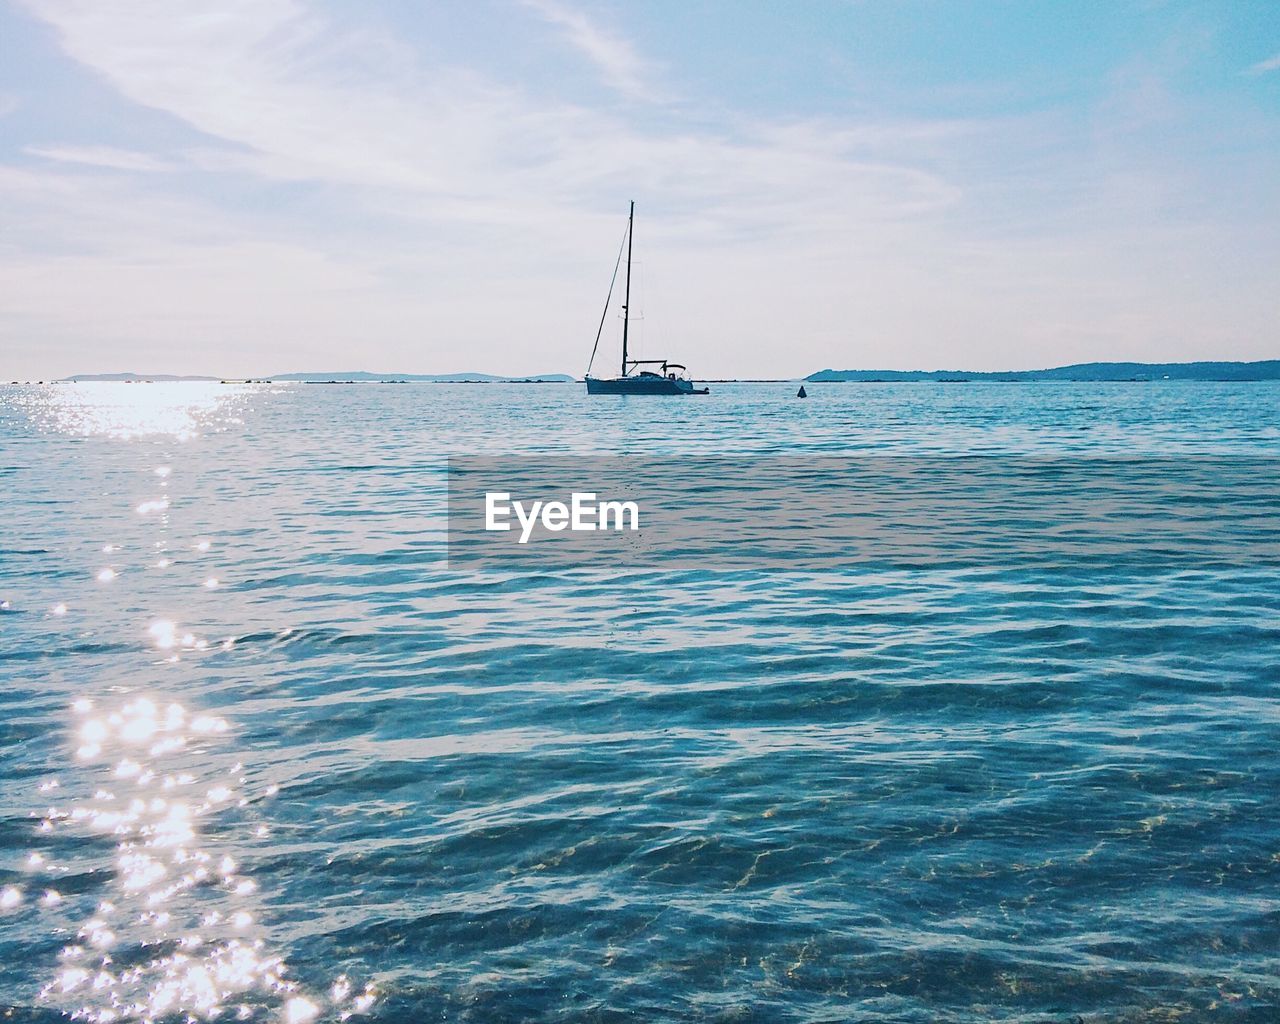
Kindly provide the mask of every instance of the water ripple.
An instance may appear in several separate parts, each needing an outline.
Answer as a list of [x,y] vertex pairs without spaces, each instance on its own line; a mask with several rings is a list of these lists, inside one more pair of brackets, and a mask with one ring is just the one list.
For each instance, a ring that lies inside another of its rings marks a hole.
[[217,1020],[550,1021],[1267,1021],[1280,1003],[1280,717],[1275,700],[1280,573],[1265,567],[954,567],[827,573],[707,572],[695,563],[648,571],[457,574],[443,565],[444,458],[451,453],[565,452],[1186,455],[1280,455],[1280,387],[1169,385],[819,385],[799,404],[791,386],[722,386],[706,403],[590,405],[572,388],[410,386],[399,388],[72,386],[0,389],[7,501],[0,542],[0,983],[15,1019]]

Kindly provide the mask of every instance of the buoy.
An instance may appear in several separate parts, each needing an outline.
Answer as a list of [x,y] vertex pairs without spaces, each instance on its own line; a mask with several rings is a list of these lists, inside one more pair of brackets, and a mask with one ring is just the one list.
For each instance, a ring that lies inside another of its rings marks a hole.
[[802,384],[797,394],[797,398],[807,398],[807,392]]

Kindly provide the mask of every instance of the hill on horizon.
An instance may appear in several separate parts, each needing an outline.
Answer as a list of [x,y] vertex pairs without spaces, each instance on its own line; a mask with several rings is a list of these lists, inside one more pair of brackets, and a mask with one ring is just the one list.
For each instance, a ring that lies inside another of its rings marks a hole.
[[547,373],[524,375],[498,375],[476,372],[466,372],[442,374],[416,374],[394,373],[381,374],[364,371],[347,371],[319,373],[286,373],[263,378],[275,381],[318,381],[322,380],[359,381],[388,381],[393,380],[413,382],[516,382],[521,381],[554,382],[571,381],[576,378],[565,374]]
[[1253,362],[1201,361],[1181,363],[1091,362],[1037,370],[1016,371],[924,370],[841,370],[825,369],[808,375],[805,380],[811,382],[985,381],[1132,381],[1155,380],[1249,381],[1280,380],[1280,360],[1265,360]]
[[60,379],[66,382],[117,382],[140,381],[167,382],[194,381],[216,382],[221,378],[208,376],[160,374],[141,374],[129,372],[123,373],[87,374],[76,374]]
[[[339,372],[298,372],[249,378],[262,381],[319,382],[337,381],[374,382],[393,381],[446,383],[451,382],[569,382],[576,379],[568,374],[542,374],[507,376],[480,373],[420,374],[387,373],[382,374],[365,371],[343,371]],[[193,375],[118,373],[76,374],[60,379],[66,382],[122,382],[133,381],[176,382],[185,381],[208,382],[246,379]]]

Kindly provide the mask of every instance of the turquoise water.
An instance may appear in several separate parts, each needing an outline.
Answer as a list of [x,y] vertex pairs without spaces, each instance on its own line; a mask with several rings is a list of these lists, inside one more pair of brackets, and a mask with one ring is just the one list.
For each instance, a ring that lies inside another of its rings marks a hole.
[[896,572],[713,572],[682,562],[669,570],[463,574],[443,564],[447,454],[805,454],[1136,456],[1280,455],[1280,387],[1267,384],[1158,384],[829,385],[796,402],[793,385],[720,385],[704,400],[587,400],[575,386],[95,385],[0,388],[0,600],[0,1005],[13,1020],[203,1019],[424,1021],[1275,1021],[1280,997],[1280,719],[1275,700],[1280,574],[1275,568],[920,568]]

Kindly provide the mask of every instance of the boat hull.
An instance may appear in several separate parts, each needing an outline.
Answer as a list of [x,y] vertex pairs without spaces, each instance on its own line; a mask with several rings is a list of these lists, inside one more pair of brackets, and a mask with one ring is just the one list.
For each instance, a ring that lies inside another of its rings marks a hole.
[[690,381],[651,375],[625,377],[608,379],[586,378],[587,394],[592,395],[657,395],[678,396],[708,394],[710,389],[705,388],[697,389]]

